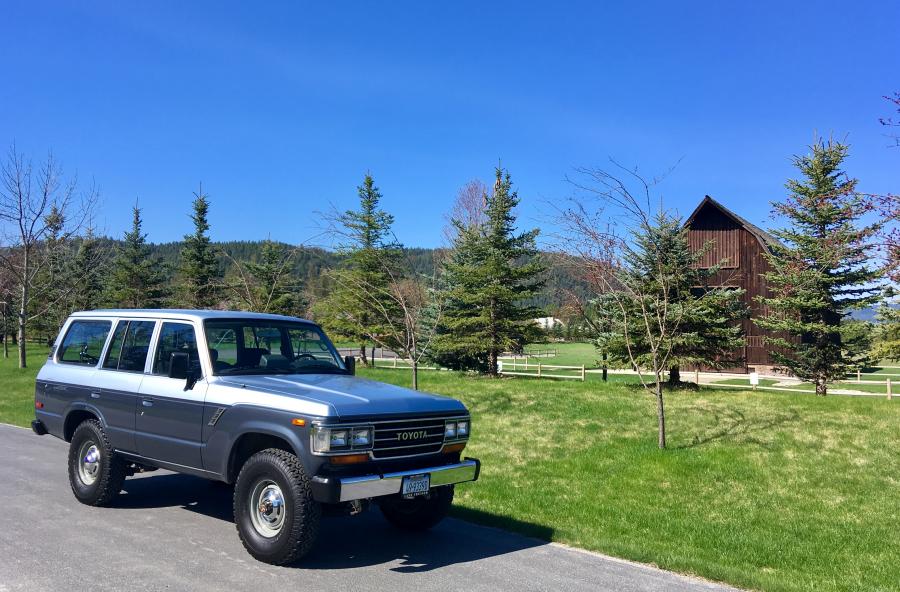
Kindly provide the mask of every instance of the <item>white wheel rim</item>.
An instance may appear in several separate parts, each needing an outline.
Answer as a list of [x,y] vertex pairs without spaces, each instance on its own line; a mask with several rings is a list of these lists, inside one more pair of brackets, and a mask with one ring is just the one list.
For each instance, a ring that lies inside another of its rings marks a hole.
[[86,485],[91,485],[96,482],[99,475],[100,467],[100,452],[97,446],[92,441],[88,440],[81,445],[78,455],[78,474],[81,481]]
[[248,500],[251,523],[258,534],[266,538],[273,538],[281,532],[285,519],[285,500],[281,489],[275,482],[269,479],[264,479],[257,482],[253,488]]

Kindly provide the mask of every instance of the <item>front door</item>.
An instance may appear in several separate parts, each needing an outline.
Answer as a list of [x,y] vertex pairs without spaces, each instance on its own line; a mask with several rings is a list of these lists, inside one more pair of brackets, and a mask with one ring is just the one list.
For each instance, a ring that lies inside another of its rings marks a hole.
[[136,424],[136,443],[138,453],[144,457],[194,468],[202,468],[201,442],[204,402],[207,384],[202,378],[189,390],[185,390],[186,380],[167,377],[172,353],[188,353],[191,367],[199,370],[200,366],[195,329],[189,322],[162,322],[153,356],[151,372],[143,378],[137,403]]

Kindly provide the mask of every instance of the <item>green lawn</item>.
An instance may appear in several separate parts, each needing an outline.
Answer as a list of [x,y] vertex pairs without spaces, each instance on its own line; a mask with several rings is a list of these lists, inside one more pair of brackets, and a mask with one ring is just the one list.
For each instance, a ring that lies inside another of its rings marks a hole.
[[595,368],[599,366],[598,361],[598,354],[596,349],[591,343],[533,343],[525,347],[525,353],[547,350],[557,350],[557,355],[552,357],[529,358],[529,362],[541,362],[542,364],[561,365],[573,365],[577,366],[584,365],[588,368]]
[[[898,523],[900,512],[900,404],[882,399],[839,397],[824,398],[769,391],[725,391],[677,392],[667,395],[670,448],[662,452],[655,447],[655,413],[652,399],[623,383],[541,381],[515,378],[494,380],[433,371],[419,376],[424,389],[461,397],[473,412],[473,438],[467,452],[485,463],[479,483],[458,488],[457,512],[461,517],[565,543],[745,587],[770,591],[897,590],[900,579]],[[387,382],[408,385],[408,371],[364,370],[360,373]]]
[[[634,377],[611,376],[610,383],[516,379],[487,379],[443,371],[420,373],[422,389],[460,397],[473,412],[473,437],[467,452],[485,463],[479,483],[459,487],[455,512],[463,518],[753,589],[772,591],[897,590],[900,579],[898,525],[900,518],[900,402],[882,398],[818,397],[769,391],[713,390],[671,392],[667,397],[670,448],[662,452],[655,447],[655,413],[653,400],[630,384]],[[19,372],[12,357],[0,364],[0,421],[26,425],[32,417],[33,378],[46,352],[40,347],[31,357],[32,368]],[[409,371],[359,369],[362,375],[408,386]]]
[[27,369],[19,369],[17,352],[11,344],[8,358],[4,358],[0,351],[0,384],[3,388],[0,392],[0,422],[23,426],[29,426],[31,421],[34,417],[34,388],[36,374],[45,361],[48,351],[46,347],[36,345],[29,347],[27,358],[28,365]]

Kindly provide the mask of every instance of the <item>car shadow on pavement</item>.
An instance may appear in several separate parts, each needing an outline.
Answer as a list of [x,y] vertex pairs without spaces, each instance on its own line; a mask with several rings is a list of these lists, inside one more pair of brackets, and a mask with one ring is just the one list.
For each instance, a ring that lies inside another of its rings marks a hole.
[[[553,533],[553,528],[468,509],[457,509],[455,515],[487,524],[495,524],[536,537],[532,538],[451,518],[446,520],[429,532],[411,533],[398,530],[387,523],[374,504],[360,516],[342,517],[323,516],[319,538],[313,551],[293,567],[302,569],[341,570],[385,564],[392,571],[400,573],[424,572],[450,565],[465,563],[545,545]],[[124,492],[113,506],[124,510],[177,507],[232,523],[232,488],[227,485],[186,475],[160,472],[125,480]]]

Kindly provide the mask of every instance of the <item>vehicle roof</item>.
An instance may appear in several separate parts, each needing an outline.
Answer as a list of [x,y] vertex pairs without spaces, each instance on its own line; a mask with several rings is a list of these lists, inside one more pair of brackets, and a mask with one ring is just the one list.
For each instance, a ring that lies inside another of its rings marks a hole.
[[160,318],[184,320],[231,319],[256,319],[269,320],[296,321],[308,323],[313,322],[302,318],[275,314],[244,311],[207,310],[177,309],[99,309],[97,310],[75,312],[70,317],[82,318],[103,317],[154,318]]

